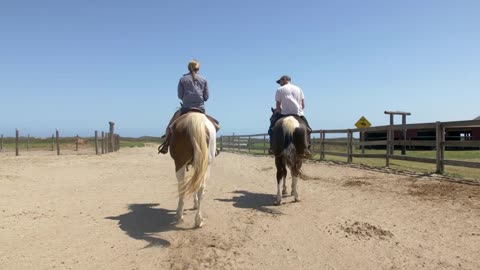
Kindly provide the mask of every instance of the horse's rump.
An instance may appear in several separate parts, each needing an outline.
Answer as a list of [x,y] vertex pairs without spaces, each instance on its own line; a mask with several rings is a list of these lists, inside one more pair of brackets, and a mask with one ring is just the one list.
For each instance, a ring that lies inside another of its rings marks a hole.
[[299,117],[287,116],[277,121],[273,129],[272,143],[276,159],[283,159],[286,165],[290,168],[292,175],[304,178],[304,176],[301,170],[302,156],[307,146],[306,135],[307,137],[307,128],[303,121],[299,121]]
[[297,116],[290,115],[281,118],[276,122],[273,128],[272,138],[273,146],[274,151],[275,155],[281,155],[281,152],[285,149],[292,143],[294,144],[297,154],[302,155],[307,147],[308,143],[307,141],[308,131],[307,127],[305,123],[301,118]]
[[[184,188],[180,191],[184,195],[188,195],[197,191],[207,176],[208,165],[215,153],[215,141],[216,133],[212,123],[207,118],[203,113],[195,112],[191,112],[184,115],[176,121],[172,128],[171,148],[170,153],[175,162],[176,172],[184,166],[192,165],[194,171],[192,176],[185,181]],[[213,156],[211,153],[213,148]]]

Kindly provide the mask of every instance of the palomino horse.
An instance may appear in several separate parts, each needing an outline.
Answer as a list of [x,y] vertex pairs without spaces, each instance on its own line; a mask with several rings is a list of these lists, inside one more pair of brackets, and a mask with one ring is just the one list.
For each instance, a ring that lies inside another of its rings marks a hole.
[[[296,203],[300,200],[297,188],[297,179],[305,177],[301,170],[302,162],[302,157],[304,157],[305,151],[307,148],[307,126],[299,117],[293,116],[286,116],[277,121],[273,127],[272,140],[272,145],[275,156],[275,162],[277,170],[276,176],[277,182],[277,197],[275,203],[276,205],[280,205],[282,200],[282,196],[287,194],[286,182],[287,170],[287,166],[290,170],[292,179],[292,194]],[[281,189],[283,181],[283,191]]]
[[[190,112],[183,115],[172,124],[172,131],[170,145],[170,156],[174,159],[176,175],[178,182],[179,197],[177,211],[177,223],[183,222],[184,198],[189,195],[194,195],[194,207],[197,211],[195,219],[195,227],[202,227],[203,221],[201,210],[206,180],[210,173],[210,166],[215,156],[216,150],[216,129],[210,120],[203,113],[195,112]],[[185,178],[189,165],[194,169],[191,177]]]

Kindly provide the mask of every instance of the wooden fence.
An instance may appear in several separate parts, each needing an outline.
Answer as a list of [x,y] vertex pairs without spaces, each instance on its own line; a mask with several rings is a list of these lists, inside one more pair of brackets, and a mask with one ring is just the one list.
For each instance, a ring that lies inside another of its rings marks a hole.
[[[390,166],[390,160],[401,160],[436,164],[436,171],[442,174],[445,170],[445,165],[475,168],[480,168],[480,162],[476,162],[456,160],[449,160],[445,159],[445,147],[464,147],[480,149],[480,140],[463,140],[449,141],[445,140],[446,129],[473,127],[480,127],[480,120],[471,120],[469,121],[441,122],[400,125],[390,125],[373,127],[362,129],[315,130],[312,133],[312,150],[314,154],[318,154],[320,160],[324,160],[326,155],[345,157],[347,163],[352,163],[354,158],[378,158],[385,159],[385,166]],[[258,154],[267,154],[269,146],[269,138],[268,134],[254,134],[250,135],[243,135],[221,136],[218,140],[221,151],[244,152]],[[403,135],[407,129],[434,129],[436,136],[434,140],[416,140],[394,139],[394,131],[402,131]],[[426,146],[433,147],[436,152],[436,158],[405,156],[405,149],[417,146]],[[387,136],[386,140],[368,141],[363,141],[362,133],[380,131],[386,132]],[[384,146],[385,152],[371,154],[365,153],[365,148],[370,146]],[[395,154],[394,149],[396,145],[402,149],[402,155]],[[336,138],[327,138],[327,134],[331,137],[338,137]],[[330,136],[335,133],[337,136]],[[317,134],[318,138],[314,138]]]
[[[42,150],[51,150],[52,152],[56,151],[57,156],[61,154],[61,149],[65,150],[68,149],[77,152],[79,151],[79,146],[93,141],[92,146],[93,145],[96,155],[109,153],[120,150],[120,136],[114,133],[114,122],[109,122],[110,125],[109,132],[102,131],[100,138],[97,130],[95,130],[94,137],[82,138],[77,135],[74,137],[60,137],[60,132],[57,128],[51,139],[45,138],[33,138],[28,133],[26,137],[20,136],[20,132],[17,128],[15,131],[15,137],[4,137],[4,133],[0,135],[0,152],[8,152],[12,149],[15,149],[15,155],[20,156],[20,150],[30,151],[35,150],[33,146],[36,145],[36,148]],[[7,143],[11,149],[6,148]],[[47,146],[51,142],[51,147]],[[72,144],[75,147],[72,149]]]

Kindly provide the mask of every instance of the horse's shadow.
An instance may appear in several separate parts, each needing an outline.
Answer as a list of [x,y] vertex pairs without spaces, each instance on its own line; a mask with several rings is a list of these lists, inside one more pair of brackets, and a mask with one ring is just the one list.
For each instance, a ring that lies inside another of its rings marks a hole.
[[171,246],[169,241],[153,235],[154,233],[171,231],[174,230],[184,230],[181,228],[176,227],[176,211],[159,208],[153,208],[159,204],[129,204],[128,208],[130,212],[118,216],[110,217],[106,217],[106,219],[114,220],[118,220],[118,226],[129,236],[135,239],[147,241],[149,244],[145,248],[157,246],[166,247]]
[[281,211],[274,209],[269,208],[266,206],[272,206],[272,202],[275,200],[275,196],[271,194],[258,193],[254,193],[243,190],[236,190],[231,193],[240,194],[239,196],[235,196],[231,199],[215,199],[216,201],[227,202],[233,202],[233,207],[243,208],[247,208],[274,215],[284,215]]

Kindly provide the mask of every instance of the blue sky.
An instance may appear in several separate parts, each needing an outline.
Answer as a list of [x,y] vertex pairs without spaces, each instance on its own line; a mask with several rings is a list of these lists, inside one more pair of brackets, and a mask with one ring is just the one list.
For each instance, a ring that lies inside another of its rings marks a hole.
[[266,132],[278,77],[287,73],[304,91],[307,117],[314,129],[353,128],[356,121],[363,115],[375,126],[388,124],[389,119],[384,110],[408,111],[413,114],[406,119],[408,123],[463,120],[469,120],[479,116],[480,86],[480,1],[407,0],[397,1],[320,1],[252,1],[207,1],[9,1],[1,0],[0,8],[0,133],[12,137],[16,127],[24,134],[42,137],[50,136],[58,127],[63,135],[91,136],[95,130],[108,130],[108,121],[114,121],[119,135],[137,137],[145,135],[160,136],[179,102],[176,95],[178,80],[186,71],[189,59],[198,59],[201,63],[201,73],[209,80],[211,97],[206,104],[207,112],[221,121],[220,134],[249,134]]

